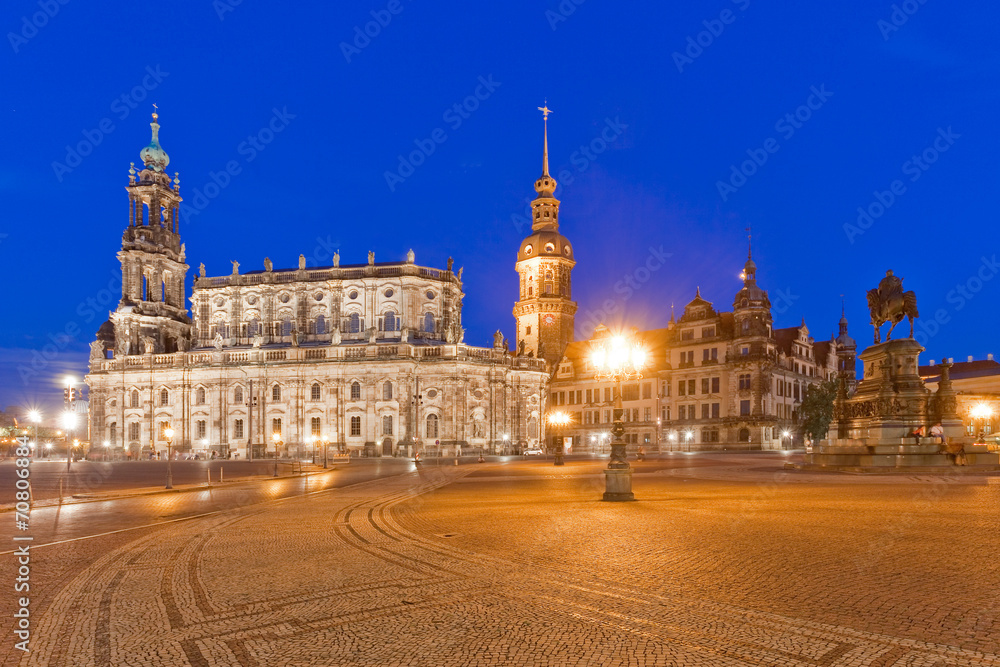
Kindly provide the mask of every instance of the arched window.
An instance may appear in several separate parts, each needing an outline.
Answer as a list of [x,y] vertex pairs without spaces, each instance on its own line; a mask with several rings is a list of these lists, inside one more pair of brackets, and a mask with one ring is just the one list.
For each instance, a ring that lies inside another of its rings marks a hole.
[[117,439],[117,425],[114,421],[109,424],[109,442],[115,443]]
[[390,381],[386,381],[383,385],[383,400],[391,400],[393,391],[392,383]]
[[437,438],[439,431],[439,420],[437,414],[429,414],[426,418],[426,438]]
[[198,387],[196,391],[196,401],[195,399],[196,404],[201,405],[206,402],[206,391],[204,387]]
[[160,392],[160,405],[163,406],[169,405],[169,392],[166,388],[162,388]]
[[140,407],[139,393],[138,390],[133,389],[131,393],[130,400],[130,408],[136,408]]
[[350,391],[350,396],[352,400],[359,400],[361,397],[361,386],[359,382],[356,381],[352,383]]
[[319,383],[314,383],[311,388],[311,400],[316,401],[321,400],[321,387]]
[[361,329],[361,322],[360,317],[358,313],[351,313],[349,317],[349,333],[360,333]]
[[738,441],[743,443],[750,442],[750,431],[746,428],[742,428],[738,433]]
[[423,330],[429,333],[433,333],[435,329],[435,326],[433,314],[428,312],[424,315]]
[[533,416],[528,419],[528,436],[531,438],[538,438],[538,422],[536,417]]
[[278,383],[272,386],[272,401],[281,401],[281,387]]
[[316,319],[315,330],[317,335],[322,335],[326,334],[326,321],[324,315],[319,315]]
[[243,389],[241,386],[237,386],[234,390],[233,397],[234,403],[240,404],[244,402],[243,393]]
[[396,325],[396,320],[395,315],[392,311],[385,313],[384,322],[384,330],[386,331],[393,332],[397,330]]
[[292,329],[292,322],[290,318],[286,317],[282,322],[281,328],[282,336],[290,336]]
[[247,336],[252,338],[258,335],[260,331],[260,325],[259,321],[255,317],[249,321],[247,328]]

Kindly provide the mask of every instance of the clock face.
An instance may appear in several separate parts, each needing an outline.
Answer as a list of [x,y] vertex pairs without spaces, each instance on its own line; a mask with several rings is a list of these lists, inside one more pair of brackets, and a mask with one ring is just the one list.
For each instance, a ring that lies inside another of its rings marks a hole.
[[550,314],[551,315],[546,315],[544,318],[544,323],[548,325],[549,325],[553,324],[555,320],[554,316]]

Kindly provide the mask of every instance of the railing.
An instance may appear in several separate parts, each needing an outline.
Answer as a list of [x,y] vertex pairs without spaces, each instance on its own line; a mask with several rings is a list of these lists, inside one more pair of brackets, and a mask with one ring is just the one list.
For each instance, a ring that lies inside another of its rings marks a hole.
[[407,263],[386,265],[355,265],[348,267],[327,267],[320,269],[290,269],[212,277],[195,277],[195,288],[218,287],[245,285],[278,284],[294,282],[314,282],[330,280],[355,280],[367,277],[390,277],[417,276],[455,283],[458,283],[457,274],[451,271],[419,266]]
[[278,349],[225,349],[221,352],[200,350],[193,352],[153,355],[130,355],[113,359],[94,361],[92,367],[95,372],[142,368],[244,364],[251,365],[260,363],[279,362],[335,361],[378,358],[383,359],[446,359],[465,360],[475,363],[488,363],[513,369],[542,371],[546,368],[544,360],[531,357],[514,357],[492,348],[477,348],[462,344],[436,345],[422,345],[410,343],[401,343],[394,345],[334,345],[295,347],[289,346]]

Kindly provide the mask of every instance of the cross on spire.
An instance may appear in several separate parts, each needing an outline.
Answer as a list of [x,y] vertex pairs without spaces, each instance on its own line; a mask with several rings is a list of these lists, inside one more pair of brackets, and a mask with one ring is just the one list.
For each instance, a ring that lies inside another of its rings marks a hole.
[[752,230],[750,224],[744,229],[747,233],[748,241],[748,259],[752,259]]
[[538,107],[538,110],[543,111],[544,131],[544,140],[543,163],[543,175],[548,175],[549,171],[547,134],[547,119],[552,110],[547,107],[547,99],[542,107]]

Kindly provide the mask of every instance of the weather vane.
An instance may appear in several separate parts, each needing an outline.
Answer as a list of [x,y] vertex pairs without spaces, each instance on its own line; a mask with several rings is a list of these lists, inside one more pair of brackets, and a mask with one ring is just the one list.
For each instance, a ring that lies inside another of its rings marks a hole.
[[549,113],[552,113],[552,109],[551,111],[547,106],[547,100],[546,100],[543,107],[538,107],[538,110],[542,111],[545,119],[546,120]]

